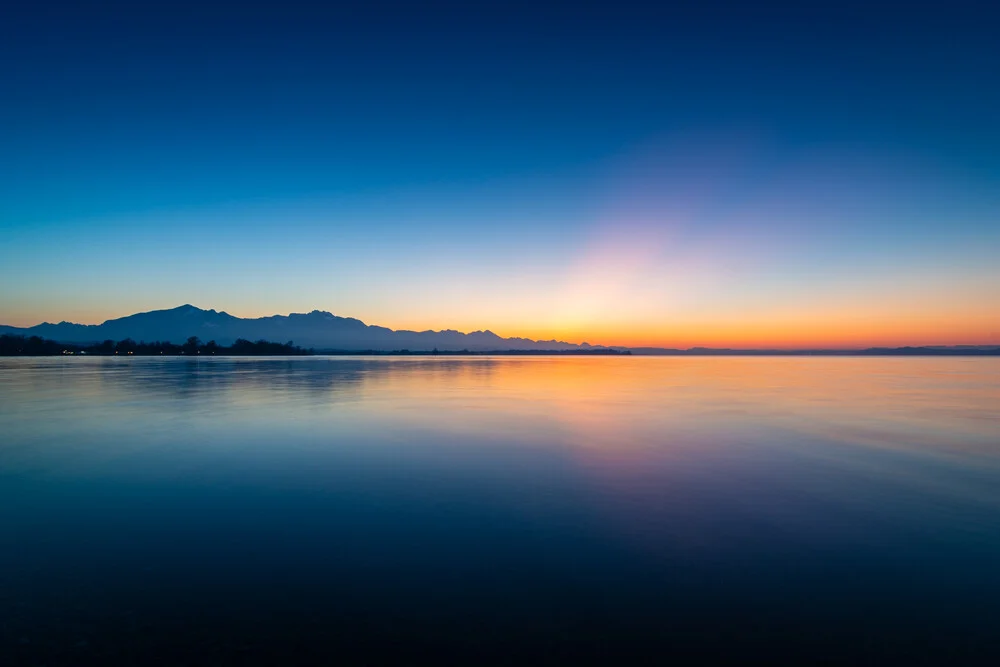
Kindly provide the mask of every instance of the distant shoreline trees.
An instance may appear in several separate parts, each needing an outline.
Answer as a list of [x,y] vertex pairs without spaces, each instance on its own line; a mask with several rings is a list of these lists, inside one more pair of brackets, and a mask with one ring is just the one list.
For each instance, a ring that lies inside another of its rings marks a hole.
[[[118,356],[294,356],[317,354],[314,349],[304,349],[289,341],[283,344],[264,340],[252,341],[238,338],[231,346],[221,346],[215,340],[202,343],[198,337],[192,336],[182,344],[159,341],[149,343],[128,338],[119,341],[107,340],[89,345],[67,344],[34,336],[0,334],[0,356],[54,356],[63,355]],[[331,355],[415,356],[436,355],[460,356],[464,355],[603,356],[630,355],[631,351],[606,348],[593,349],[551,350],[447,350],[413,351],[406,349],[389,351],[369,349],[359,350],[320,350],[318,354]]]
[[137,342],[130,338],[119,341],[107,340],[89,345],[65,344],[35,336],[29,337],[5,334],[0,337],[0,356],[51,356],[75,354],[98,356],[199,356],[225,355],[246,356],[295,356],[312,354],[312,350],[304,349],[289,341],[283,344],[264,340],[252,341],[238,338],[230,347],[218,345],[214,340],[204,344],[194,335],[181,345],[163,341]]

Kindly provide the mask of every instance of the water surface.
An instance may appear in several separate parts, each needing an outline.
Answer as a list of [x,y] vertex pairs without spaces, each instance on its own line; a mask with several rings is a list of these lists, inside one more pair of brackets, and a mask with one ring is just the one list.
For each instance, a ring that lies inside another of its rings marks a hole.
[[0,360],[0,664],[222,664],[247,661],[324,664],[358,650],[372,660],[387,657],[558,661],[585,656],[616,660],[788,658],[813,664],[897,660],[991,662],[1000,648],[1000,360],[976,358],[429,358],[77,358]]

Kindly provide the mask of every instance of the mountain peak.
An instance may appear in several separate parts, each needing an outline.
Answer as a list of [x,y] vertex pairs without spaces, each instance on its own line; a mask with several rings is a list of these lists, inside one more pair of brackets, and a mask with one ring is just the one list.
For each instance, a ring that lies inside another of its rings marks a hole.
[[137,341],[167,341],[180,344],[193,335],[225,345],[237,339],[282,341],[291,340],[304,347],[337,351],[366,350],[473,350],[540,349],[555,350],[578,349],[577,345],[556,341],[537,341],[515,338],[505,339],[488,330],[465,333],[452,330],[415,332],[368,325],[363,321],[316,309],[311,312],[243,319],[223,312],[202,309],[187,303],[175,308],[145,312],[107,321],[100,325],[81,325],[64,322],[57,325],[45,324],[25,329],[12,329],[29,335],[37,333],[53,340],[70,343],[92,343],[107,339],[119,340],[131,338]]

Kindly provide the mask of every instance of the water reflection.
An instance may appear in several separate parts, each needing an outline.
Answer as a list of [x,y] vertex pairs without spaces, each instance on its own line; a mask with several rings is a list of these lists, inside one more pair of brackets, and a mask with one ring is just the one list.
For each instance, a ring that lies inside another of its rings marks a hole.
[[508,649],[529,647],[558,656],[602,646],[657,644],[711,652],[722,647],[786,647],[787,636],[799,637],[804,656],[848,654],[861,645],[941,659],[982,655],[1000,615],[1000,528],[1000,362],[991,359],[711,358],[314,358],[22,359],[0,361],[0,601],[0,640],[26,661],[76,664],[119,657],[230,660],[247,646],[263,656],[292,642],[311,654],[362,640],[441,647],[459,635],[473,656],[502,636]]

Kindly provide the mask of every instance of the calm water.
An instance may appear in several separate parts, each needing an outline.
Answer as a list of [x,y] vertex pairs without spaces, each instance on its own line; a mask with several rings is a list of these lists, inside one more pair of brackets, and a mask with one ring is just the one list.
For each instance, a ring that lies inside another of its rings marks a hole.
[[0,361],[0,661],[3,665],[325,663],[359,649],[371,661],[388,656],[551,661],[586,656],[612,661],[681,657],[797,659],[809,664],[863,661],[991,662],[1000,652],[1000,359],[865,358],[311,358],[284,359],[18,359]]

